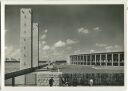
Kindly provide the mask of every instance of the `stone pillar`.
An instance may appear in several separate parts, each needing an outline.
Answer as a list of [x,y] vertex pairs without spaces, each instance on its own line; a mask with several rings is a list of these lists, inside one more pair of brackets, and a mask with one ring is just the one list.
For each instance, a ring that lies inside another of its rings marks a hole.
[[86,56],[86,66],[87,64],[87,54]]
[[[86,60],[84,57],[84,66],[86,62],[85,60]],[[85,56],[85,55],[84,54],[84,56]]]
[[12,80],[12,86],[15,86],[15,77],[13,77]]
[[78,54],[77,57],[77,63],[76,63],[78,66],[79,59],[78,58]]
[[32,49],[33,52],[32,55],[33,60],[32,61],[32,67],[37,67],[38,66],[39,58],[39,38],[38,34],[39,36],[38,31],[39,27],[38,29],[38,23],[33,23],[33,34],[32,32],[33,36],[33,37],[32,41],[33,39],[32,46],[33,51]]
[[90,53],[90,65],[92,65],[92,55]]
[[32,23],[32,17],[31,16],[32,12],[30,8],[24,8],[20,9],[20,70],[30,68],[32,67],[32,26],[31,21]]
[[106,56],[105,63],[107,67],[107,54],[106,52]]
[[82,62],[82,55],[80,55],[80,66]]
[[[21,9],[20,10],[20,70],[27,69],[27,68],[31,68],[32,66],[32,60],[33,62],[32,56],[32,52],[33,54],[32,49],[32,10],[29,8],[23,8]],[[21,84],[25,85],[25,75],[23,75],[22,77],[21,75],[21,81],[20,79]]]
[[82,55],[83,57],[83,59],[82,62],[84,66],[84,55]]
[[72,57],[70,55],[69,59],[70,57],[70,64],[72,64]]
[[103,54],[100,54],[100,67],[101,65],[101,55]]
[[72,61],[74,65],[76,60],[75,56],[73,56],[74,58],[75,59]]
[[120,66],[120,53],[118,53],[118,66]]
[[112,54],[112,67],[113,65],[113,52]]
[[72,56],[72,65],[73,63],[73,59],[74,61],[73,57],[75,56]]
[[70,57],[72,58],[72,65],[74,61],[73,62],[74,58],[74,56]]
[[70,62],[72,65],[73,60],[71,55],[70,58]]
[[76,63],[78,60],[77,61],[77,56],[76,54],[76,58],[75,65]]
[[96,64],[96,53],[95,55],[95,66]]

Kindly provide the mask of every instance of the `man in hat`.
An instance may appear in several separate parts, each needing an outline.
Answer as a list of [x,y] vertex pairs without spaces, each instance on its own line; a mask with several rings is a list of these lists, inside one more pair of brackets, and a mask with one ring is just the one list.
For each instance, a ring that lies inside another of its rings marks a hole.
[[53,83],[54,81],[52,76],[49,80],[49,84],[51,88],[53,85]]

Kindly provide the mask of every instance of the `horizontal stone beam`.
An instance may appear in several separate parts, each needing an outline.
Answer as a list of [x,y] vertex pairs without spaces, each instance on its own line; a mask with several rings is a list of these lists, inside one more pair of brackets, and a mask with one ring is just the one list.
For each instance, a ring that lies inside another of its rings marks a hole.
[[34,72],[35,70],[40,69],[49,65],[50,64],[46,64],[36,67],[29,68],[17,71],[9,73],[6,73],[5,76],[5,80],[19,76],[23,75]]

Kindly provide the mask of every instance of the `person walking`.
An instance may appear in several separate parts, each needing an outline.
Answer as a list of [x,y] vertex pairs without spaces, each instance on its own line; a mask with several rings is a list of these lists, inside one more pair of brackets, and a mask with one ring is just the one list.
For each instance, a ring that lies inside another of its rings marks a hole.
[[53,85],[53,83],[54,81],[52,76],[49,80],[49,84],[51,88]]
[[92,85],[93,87],[93,79],[90,79],[89,83],[91,87]]
[[66,80],[65,85],[65,86],[69,86],[69,84]]

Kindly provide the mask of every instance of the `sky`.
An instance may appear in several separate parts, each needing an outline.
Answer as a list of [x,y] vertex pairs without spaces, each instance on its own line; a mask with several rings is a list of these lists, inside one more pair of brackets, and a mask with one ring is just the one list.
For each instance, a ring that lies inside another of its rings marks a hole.
[[25,5],[6,5],[5,10],[5,45],[6,57],[12,57],[18,59],[20,55],[20,44],[19,40],[20,36],[20,9],[23,8],[31,8],[32,10],[32,21],[35,22],[39,23],[39,56],[39,60],[43,61],[46,60],[68,60],[69,56],[75,54],[91,53],[108,52],[113,52],[124,51],[124,6],[122,5]]

